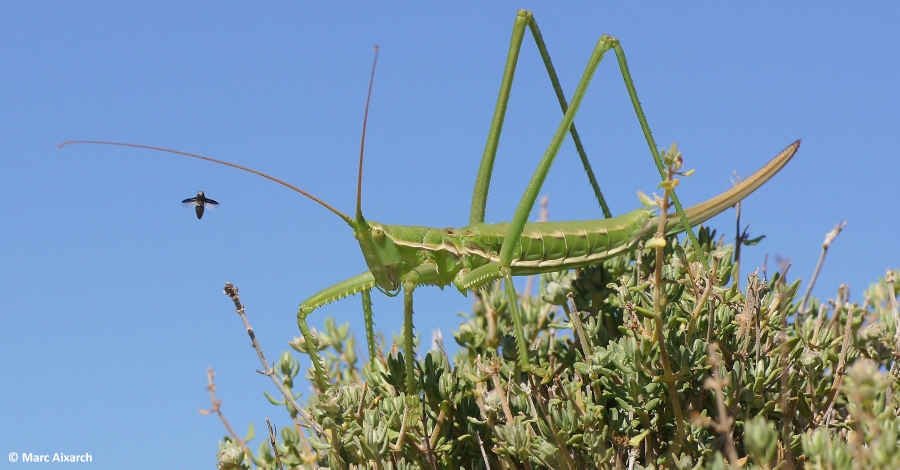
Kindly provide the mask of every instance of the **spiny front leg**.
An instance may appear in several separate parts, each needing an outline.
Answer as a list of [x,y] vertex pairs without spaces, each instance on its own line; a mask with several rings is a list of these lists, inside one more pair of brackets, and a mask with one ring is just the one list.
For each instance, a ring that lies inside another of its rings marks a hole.
[[370,290],[362,290],[362,298],[364,317],[366,332],[366,337],[369,355],[369,362],[372,366],[376,360],[377,354],[374,330],[374,322],[372,309],[371,292]]
[[[310,357],[313,364],[315,380],[320,391],[324,392],[328,390],[331,385],[322,360],[318,353],[318,342],[310,330],[306,321],[306,317],[315,310],[324,305],[334,301],[342,299],[360,292],[367,292],[376,286],[376,282],[371,272],[367,271],[361,274],[324,289],[300,304],[297,316],[298,325],[306,345],[306,350]],[[370,345],[370,352],[374,346]]]

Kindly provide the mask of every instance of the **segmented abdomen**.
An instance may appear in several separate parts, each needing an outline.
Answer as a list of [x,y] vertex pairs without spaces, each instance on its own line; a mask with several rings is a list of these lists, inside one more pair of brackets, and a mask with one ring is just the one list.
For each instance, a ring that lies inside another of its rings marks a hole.
[[[546,272],[548,267],[557,267],[561,269],[581,267],[598,262],[630,249],[653,231],[650,226],[651,212],[645,209],[639,209],[612,219],[605,219],[563,222],[539,222],[526,224],[520,240],[514,252],[514,258],[511,264],[514,274],[525,274]],[[509,223],[494,224],[479,224],[461,229],[459,235],[464,246],[470,253],[496,259],[509,228]]]

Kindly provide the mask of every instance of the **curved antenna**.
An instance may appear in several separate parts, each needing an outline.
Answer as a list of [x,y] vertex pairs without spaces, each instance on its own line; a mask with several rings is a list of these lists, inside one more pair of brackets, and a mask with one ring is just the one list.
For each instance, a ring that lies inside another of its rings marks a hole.
[[58,150],[68,145],[81,144],[88,144],[118,146],[145,149],[181,155],[213,162],[245,171],[258,175],[287,187],[309,198],[337,215],[350,225],[354,226],[353,220],[345,214],[339,211],[327,203],[311,194],[289,183],[256,170],[229,162],[191,153],[159,147],[138,144],[106,141],[76,140],[64,142],[57,147]]
[[365,140],[367,124],[367,119],[371,97],[375,73],[377,62],[379,47],[374,45],[375,52],[368,90],[362,132],[358,173],[358,182],[356,208],[356,218],[358,223],[364,224],[365,220],[362,214],[361,207],[361,193]]

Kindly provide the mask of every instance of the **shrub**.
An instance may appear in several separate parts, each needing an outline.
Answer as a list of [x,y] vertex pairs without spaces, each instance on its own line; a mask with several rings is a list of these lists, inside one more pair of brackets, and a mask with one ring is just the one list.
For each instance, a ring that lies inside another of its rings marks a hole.
[[[417,358],[418,395],[404,394],[405,370],[402,355],[382,346],[372,361],[361,365],[349,327],[329,320],[317,339],[335,388],[311,396],[301,412],[281,398],[269,400],[286,408],[295,426],[282,429],[276,443],[263,441],[255,455],[233,434],[220,443],[219,468],[367,468],[390,469],[425,468],[727,468],[900,468],[897,354],[900,350],[900,320],[893,272],[865,291],[862,305],[850,302],[844,285],[828,302],[798,299],[800,280],[789,282],[782,272],[749,274],[744,291],[735,281],[734,249],[705,227],[698,232],[701,250],[711,262],[708,270],[703,269],[697,253],[689,243],[668,242],[660,259],[653,249],[641,249],[578,272],[539,275],[539,295],[519,294],[534,371],[525,374],[518,368],[505,291],[496,285],[475,294],[475,306],[452,335],[460,348],[450,359],[438,334],[430,350]],[[301,365],[292,353],[284,352],[272,375],[292,396]],[[659,302],[653,303],[657,260],[662,281]],[[299,338],[290,345],[301,353],[308,346]],[[232,296],[242,312],[235,288]]]

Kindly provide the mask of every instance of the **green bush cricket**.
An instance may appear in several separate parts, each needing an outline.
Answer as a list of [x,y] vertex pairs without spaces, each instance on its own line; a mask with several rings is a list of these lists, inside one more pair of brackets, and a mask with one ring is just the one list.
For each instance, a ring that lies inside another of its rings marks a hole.
[[[300,304],[296,319],[314,367],[314,379],[320,391],[330,388],[330,382],[315,346],[317,342],[306,321],[308,315],[323,305],[362,292],[370,356],[376,355],[372,327],[370,291],[375,288],[390,296],[404,292],[404,346],[407,394],[418,393],[415,375],[413,333],[413,292],[419,285],[454,286],[462,293],[482,288],[501,279],[509,298],[516,342],[517,360],[522,370],[530,370],[527,346],[511,277],[586,267],[636,248],[639,242],[652,237],[658,219],[650,209],[642,208],[611,219],[574,125],[574,118],[594,73],[605,53],[614,50],[636,114],[661,176],[664,172],[663,164],[637,97],[622,50],[617,39],[604,35],[598,41],[570,103],[566,101],[538,28],[530,12],[519,11],[497,102],[475,186],[469,226],[451,229],[383,224],[365,219],[361,207],[361,190],[365,120],[360,154],[355,218],[350,217],[309,193],[288,183],[250,168],[195,154],[136,144],[92,141],[72,141],[61,144],[86,143],[117,145],[164,151],[206,160],[254,173],[293,189],[335,213],[352,228],[369,270],[320,291]],[[484,224],[485,207],[493,166],[519,52],[526,27],[532,32],[557,95],[564,115],[510,222],[497,224]],[[581,221],[528,223],[528,219],[540,190],[567,133],[571,134],[595,193],[607,218]],[[729,190],[707,201],[683,210],[673,191],[672,198],[678,217],[666,228],[669,235],[685,231],[694,240],[690,227],[699,224],[735,204],[761,186],[787,163],[799,147],[799,140],[786,148],[761,169]]]

